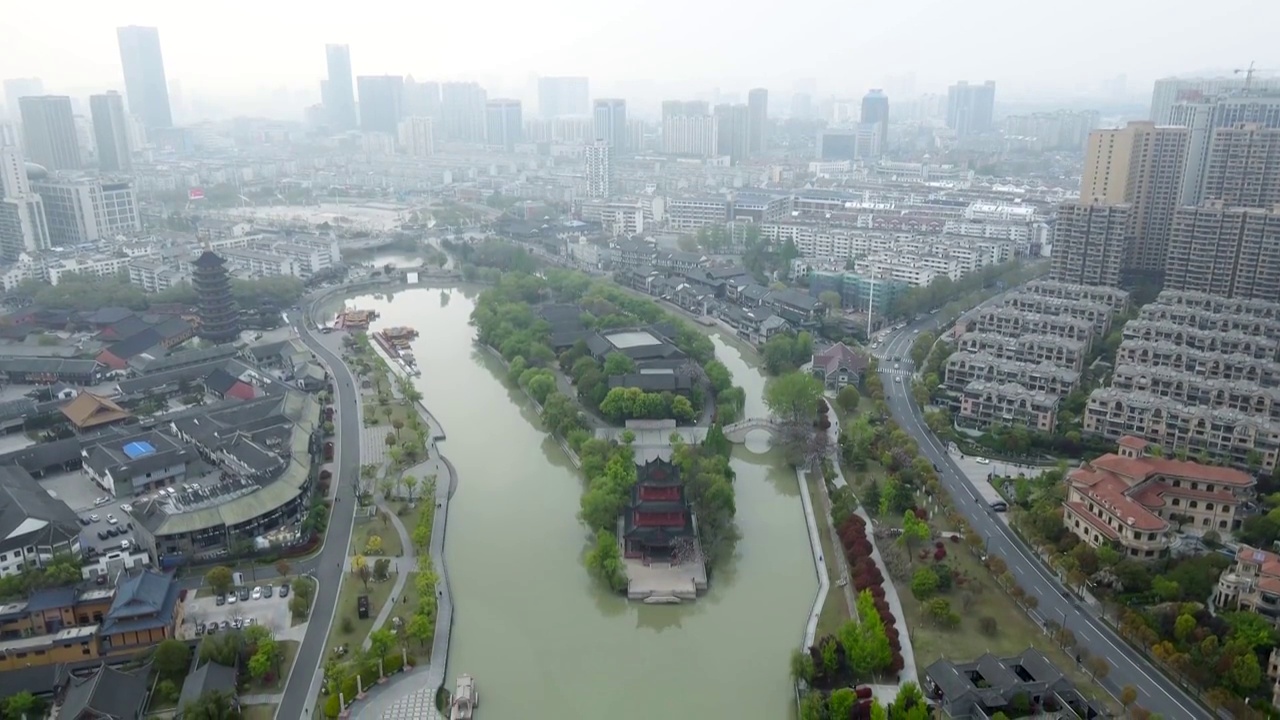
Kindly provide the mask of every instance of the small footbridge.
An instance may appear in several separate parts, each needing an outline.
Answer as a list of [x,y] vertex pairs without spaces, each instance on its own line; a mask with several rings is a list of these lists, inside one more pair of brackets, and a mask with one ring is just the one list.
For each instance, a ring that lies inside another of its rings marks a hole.
[[744,419],[721,428],[727,440],[739,444],[746,442],[746,437],[752,430],[763,430],[773,434],[779,431],[784,425],[774,417],[755,417]]

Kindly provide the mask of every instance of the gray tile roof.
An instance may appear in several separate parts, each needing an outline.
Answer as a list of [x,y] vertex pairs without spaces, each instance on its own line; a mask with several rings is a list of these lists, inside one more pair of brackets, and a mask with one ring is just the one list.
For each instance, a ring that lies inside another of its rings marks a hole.
[[27,471],[16,465],[0,465],[0,551],[22,546],[33,545],[53,546],[65,543],[79,536],[80,528],[77,516],[63,501],[50,495]]
[[134,720],[141,717],[147,694],[147,672],[140,670],[131,673],[110,668],[104,664],[89,678],[71,678],[59,716],[71,720],[90,718],[97,720]]

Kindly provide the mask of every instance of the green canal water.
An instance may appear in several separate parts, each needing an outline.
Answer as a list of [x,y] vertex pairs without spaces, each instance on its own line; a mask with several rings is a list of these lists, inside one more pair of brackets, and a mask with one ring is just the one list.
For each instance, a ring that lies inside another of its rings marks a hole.
[[[737,520],[741,536],[732,557],[714,571],[709,592],[694,604],[646,607],[605,592],[588,578],[582,560],[590,539],[576,515],[584,481],[555,442],[547,436],[525,396],[507,385],[497,361],[473,346],[473,329],[468,324],[477,289],[417,289],[348,299],[347,305],[380,312],[373,329],[407,324],[421,332],[412,349],[423,372],[417,383],[426,404],[448,432],[441,449],[459,472],[459,485],[450,507],[445,551],[456,610],[446,686],[460,673],[472,674],[481,690],[483,715],[498,718],[599,718],[647,720],[658,717],[706,717],[771,720],[792,716],[794,706],[788,674],[790,650],[800,644],[816,584],[795,474],[759,441],[735,449]],[[718,353],[747,393],[747,415],[762,415],[764,375],[730,343],[714,335]]]

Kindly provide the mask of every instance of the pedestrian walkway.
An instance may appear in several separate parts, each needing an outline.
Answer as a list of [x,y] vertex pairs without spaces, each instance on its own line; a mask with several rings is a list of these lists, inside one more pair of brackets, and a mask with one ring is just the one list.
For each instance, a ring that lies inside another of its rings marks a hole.
[[[416,551],[411,542],[410,536],[399,517],[387,504],[385,498],[379,498],[375,501],[378,508],[387,514],[399,537],[404,552],[400,557],[389,558],[397,576],[387,602],[383,605],[375,619],[371,631],[384,627],[392,612],[400,601],[409,573],[416,571]],[[367,650],[371,644],[371,638],[366,637],[362,646]]]
[[238,696],[239,704],[243,706],[254,705],[277,705],[282,701],[283,693],[276,693],[274,694],[256,694],[242,695]]

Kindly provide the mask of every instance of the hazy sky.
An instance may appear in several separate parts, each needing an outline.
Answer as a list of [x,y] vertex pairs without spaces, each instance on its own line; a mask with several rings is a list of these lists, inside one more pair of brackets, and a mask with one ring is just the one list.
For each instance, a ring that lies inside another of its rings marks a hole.
[[269,0],[141,0],[45,2],[0,1],[0,77],[38,76],[51,92],[122,86],[115,27],[130,24],[159,26],[167,74],[181,81],[184,94],[225,96],[279,87],[316,89],[325,71],[323,43],[350,44],[355,74],[412,74],[419,79],[477,79],[509,93],[528,86],[532,75],[578,74],[590,76],[594,90],[643,87],[631,83],[652,81],[656,95],[678,95],[714,86],[733,92],[759,85],[789,92],[797,78],[816,78],[821,94],[859,93],[889,77],[914,73],[919,91],[935,91],[958,79],[996,80],[1004,97],[1032,94],[1036,85],[1067,96],[1093,91],[1104,81],[1124,72],[1130,93],[1146,95],[1153,77],[1248,65],[1280,69],[1280,45],[1275,40],[1280,14],[1278,0],[1165,0],[1078,0],[1052,3],[1005,0],[811,0],[793,3],[732,0],[653,0],[617,3],[598,0],[399,1]]

